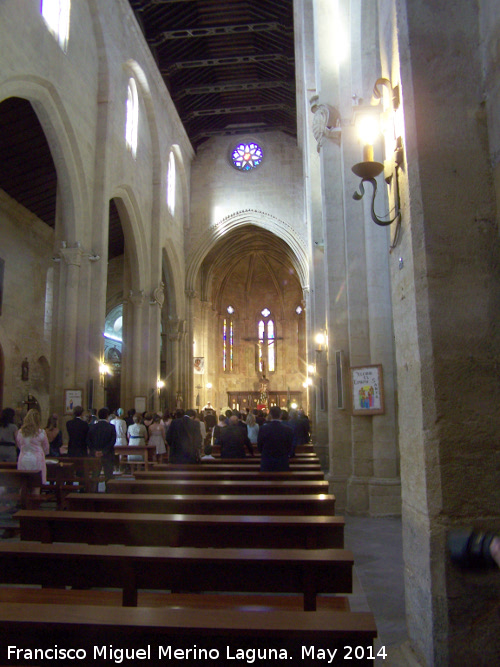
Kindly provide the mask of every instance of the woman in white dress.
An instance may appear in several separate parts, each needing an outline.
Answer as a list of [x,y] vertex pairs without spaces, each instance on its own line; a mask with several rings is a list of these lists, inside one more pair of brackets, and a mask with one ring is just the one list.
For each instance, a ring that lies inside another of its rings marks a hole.
[[[133,415],[133,423],[129,426],[127,431],[128,445],[135,446],[141,446],[145,445],[148,436],[147,429],[141,421],[141,415],[137,413]],[[139,455],[128,455],[128,461],[143,461],[143,456]]]
[[[42,474],[42,483],[46,484],[46,464],[45,457],[49,452],[49,443],[45,431],[40,428],[41,418],[40,413],[36,410],[30,409],[26,415],[22,425],[16,434],[16,444],[20,451],[17,466],[18,470],[40,470]],[[33,491],[35,495],[40,493],[40,487]]]
[[115,446],[128,446],[127,433],[127,425],[123,417],[124,412],[122,408],[119,408],[116,412],[116,417],[110,420],[110,423],[115,426],[116,434],[116,439]]
[[149,436],[148,445],[156,445],[156,452],[157,462],[160,462],[164,454],[166,454],[165,433],[165,428],[160,417],[157,413],[153,418],[153,422],[149,425]]

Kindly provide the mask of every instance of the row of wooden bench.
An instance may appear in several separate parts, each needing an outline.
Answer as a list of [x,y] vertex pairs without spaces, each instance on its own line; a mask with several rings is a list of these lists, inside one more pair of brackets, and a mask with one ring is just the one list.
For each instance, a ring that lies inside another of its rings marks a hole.
[[[328,664],[343,664],[345,647],[363,647],[363,657],[358,651],[356,664],[371,663],[376,628],[370,614],[350,613],[342,595],[352,592],[352,554],[343,548],[343,519],[334,515],[334,497],[328,494],[327,484],[313,470],[314,481],[301,470],[266,478],[254,468],[228,469],[239,464],[209,463],[183,470],[175,466],[154,466],[152,472],[137,473],[135,480],[116,479],[107,485],[111,493],[71,493],[66,497],[68,511],[19,511],[22,543],[0,545],[0,575],[2,583],[50,586],[35,601],[44,602],[42,622],[24,587],[17,599],[10,588],[0,589],[0,623],[10,639],[18,636],[34,645],[48,633],[52,641],[62,642],[77,622],[92,635],[92,641],[82,640],[81,648],[89,650],[101,641],[125,647],[150,645],[153,651],[166,644],[206,647],[221,651],[218,664],[236,664],[231,655],[226,663],[222,651],[248,646],[276,647],[289,652],[271,657],[324,665],[327,648],[340,651]],[[107,613],[90,604],[98,593],[87,588],[99,587],[99,604],[112,604]],[[128,607],[146,603],[149,607],[117,608],[116,592],[102,589],[121,588],[122,604]],[[56,605],[49,603],[58,595],[67,602],[84,601],[84,605]],[[301,595],[303,612],[298,609],[295,595]],[[73,586],[72,591],[57,591],[58,586]],[[164,610],[153,609],[156,603],[168,605]]]
[[[77,489],[90,493],[97,491],[101,469],[101,461],[94,457],[69,457],[65,456],[58,459],[50,459],[47,465],[47,485],[42,485],[41,472],[17,470],[17,463],[0,462],[0,487],[2,491],[0,499],[4,501],[17,500],[23,509],[35,509],[46,499],[55,499],[59,508],[64,505],[66,494]],[[155,472],[162,470],[179,472],[184,471],[204,473],[215,471],[221,473],[258,471],[259,457],[249,458],[234,460],[227,464],[225,459],[218,459],[202,461],[198,464],[170,464],[156,465],[152,463],[145,469]],[[321,466],[313,453],[298,454],[292,461],[291,470],[296,471],[321,473]],[[119,448],[128,452],[143,451],[141,447],[130,446]],[[44,491],[40,496],[38,489]]]

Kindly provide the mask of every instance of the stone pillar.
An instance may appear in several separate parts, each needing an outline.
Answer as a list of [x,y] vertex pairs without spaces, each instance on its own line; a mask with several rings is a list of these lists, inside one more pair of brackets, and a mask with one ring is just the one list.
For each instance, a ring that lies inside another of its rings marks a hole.
[[181,392],[180,369],[180,345],[181,335],[179,325],[179,320],[173,320],[169,322],[168,340],[169,342],[168,353],[166,357],[167,375],[166,384],[167,382],[167,393],[169,409],[173,412],[177,406],[177,397]]
[[148,374],[150,381],[151,387],[154,387],[153,407],[156,412],[160,409],[160,395],[157,387],[157,383],[160,378],[160,351],[161,329],[161,312],[165,298],[164,293],[164,283],[160,282],[152,292],[150,300],[149,321]]
[[[482,6],[462,0],[448,0],[430,5],[423,0],[389,3],[388,17],[396,16],[397,60],[388,72],[400,75],[401,94],[404,119],[403,145],[406,157],[401,178],[403,211],[401,240],[390,260],[398,379],[406,602],[408,629],[412,644],[426,665],[485,665],[498,663],[500,640],[498,612],[498,570],[480,574],[460,571],[450,561],[446,547],[447,534],[455,527],[472,525],[479,529],[500,530],[500,486],[498,478],[500,415],[498,408],[498,362],[500,346],[497,305],[500,297],[499,252],[492,173],[483,109],[485,96],[478,12]],[[382,15],[380,24],[387,25],[387,15]]]
[[[322,189],[320,155],[317,149],[317,140],[313,135],[309,101],[317,92],[315,32],[314,23],[314,0],[294,0],[294,19],[296,39],[296,82],[298,93],[298,99],[302,101],[298,106],[298,140],[302,147],[303,156],[305,217],[309,234],[309,282],[306,311],[308,338],[307,344],[308,356],[308,363],[314,365],[316,361],[314,338],[315,334],[326,327],[325,304],[324,241],[322,211]],[[314,385],[309,388],[309,415],[311,419],[313,441],[323,454],[323,464],[328,467],[328,425],[326,403],[323,407],[319,399],[321,388],[321,379],[318,371],[314,378]],[[326,381],[323,377],[323,381],[326,390]]]
[[79,243],[70,248],[64,241],[58,255],[63,259],[58,263],[59,269],[57,291],[57,315],[54,319],[54,330],[52,350],[53,386],[52,393],[54,397],[54,408],[59,414],[64,415],[64,389],[81,388],[76,386],[76,377],[77,359],[81,358],[81,353],[77,348],[79,316],[78,306],[79,302],[80,275],[83,253]]
[[337,28],[336,3],[323,3],[315,2],[314,9],[317,60],[316,69],[317,96],[311,98],[311,109],[314,114],[312,126],[321,162],[323,233],[324,255],[323,259],[326,324],[328,341],[326,351],[320,352],[321,367],[326,369],[327,394],[328,398],[329,479],[332,491],[336,496],[340,512],[347,507],[347,480],[351,474],[352,456],[350,419],[345,410],[338,409],[335,355],[336,350],[348,351],[349,337],[348,297],[346,253],[346,229],[344,193],[344,168],[341,142],[343,142],[340,108],[342,93],[340,85],[340,64],[332,53],[331,44]]
[[182,374],[184,389],[186,392],[185,398],[187,407],[195,407],[195,395],[193,365],[193,345],[195,329],[196,303],[199,303],[199,295],[194,290],[186,290],[187,304],[187,319],[184,330],[183,335],[181,372]]
[[128,382],[128,391],[133,404],[134,396],[143,396],[148,397],[147,377],[144,377],[143,340],[142,342],[143,328],[143,312],[145,301],[145,296],[143,290],[136,291],[130,290],[128,298],[128,333],[130,338],[128,346],[131,356],[127,358],[128,366],[128,370],[127,374]]

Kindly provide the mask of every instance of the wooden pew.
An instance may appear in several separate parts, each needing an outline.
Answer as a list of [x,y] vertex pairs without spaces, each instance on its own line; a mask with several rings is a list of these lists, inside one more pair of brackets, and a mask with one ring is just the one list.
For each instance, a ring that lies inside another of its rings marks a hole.
[[[296,458],[309,457],[317,457],[317,455],[312,444],[306,444],[308,445],[303,445],[296,449],[295,456]],[[214,443],[212,453],[213,456],[220,456],[220,445]],[[255,456],[260,456],[260,453],[258,449],[257,445],[253,445],[253,451]]]
[[99,546],[82,544],[43,544],[34,542],[10,543],[0,544],[0,584],[35,584],[51,587],[65,586],[122,589],[122,602],[124,606],[137,606],[138,589],[203,592],[214,591],[281,593],[299,593],[303,595],[303,611],[316,611],[316,595],[323,593],[345,594],[352,592],[352,552],[342,549],[245,549],[142,547],[114,545]]
[[78,482],[86,492],[97,492],[100,474],[102,466],[102,460],[97,457],[77,457],[61,456],[58,460],[62,463],[72,463],[74,466],[74,481]]
[[314,495],[265,495],[261,496],[215,495],[118,494],[112,493],[80,494],[73,493],[66,497],[68,509],[75,511],[137,512],[176,514],[225,514],[238,515],[244,513],[250,515],[286,515],[304,516],[335,515],[335,498],[332,494]]
[[13,500],[17,501],[22,509],[30,509],[38,506],[40,502],[40,497],[34,493],[36,489],[41,489],[42,485],[42,480],[41,471],[32,471],[18,470],[9,466],[8,468],[0,468],[0,488],[4,487],[1,496],[3,500]]
[[147,471],[138,471],[134,473],[135,480],[207,480],[252,481],[256,480],[267,481],[320,481],[324,480],[324,475],[323,471],[305,471],[301,470],[297,471],[277,472],[261,472],[260,470],[249,467],[245,470],[230,470],[220,467],[216,470],[206,469],[162,470],[151,469]]
[[208,547],[227,548],[299,548],[304,549],[343,548],[344,518],[336,516],[318,516],[314,517],[296,516],[259,516],[158,514],[56,511],[37,511],[21,510],[14,516],[19,520],[21,540],[47,542],[81,542],[91,544],[121,544],[133,546]]
[[251,481],[201,480],[197,481],[185,480],[134,480],[121,479],[117,480],[110,480],[107,485],[108,493],[142,494],[146,493],[161,494],[191,494],[256,495],[315,494],[328,494],[329,485],[327,481]]
[[[135,469],[144,467],[145,470],[148,470],[155,460],[156,454],[156,447],[153,445],[130,445],[126,446],[114,446],[114,452],[118,457],[120,469],[126,466],[130,466],[131,469]],[[143,457],[143,461],[128,461],[128,456],[138,456],[139,454]]]
[[[60,647],[83,651],[86,659],[79,661],[85,664],[108,665],[123,658],[124,654],[112,653],[110,646],[124,650],[142,650],[131,655],[123,664],[161,664],[174,659],[174,649],[183,650],[183,658],[193,657],[185,649],[196,647],[199,651],[193,663],[222,665],[252,661],[258,656],[255,650],[266,651],[255,664],[273,664],[341,665],[350,648],[352,656],[356,647],[363,647],[363,659],[358,648],[356,664],[373,664],[374,651],[373,642],[378,633],[371,613],[318,611],[314,613],[281,610],[269,612],[213,610],[208,615],[205,609],[172,609],[57,605],[45,605],[41,615],[39,605],[11,604],[0,605],[0,622],[4,647],[3,664],[8,662],[7,647],[11,646],[33,651],[37,649]],[[16,664],[45,664],[44,659],[27,660],[24,653]],[[238,650],[250,652],[240,654],[241,660],[235,661]]]
[[[199,463],[189,464],[163,463],[155,463],[148,469],[153,470],[181,470],[185,469],[202,470],[218,470],[222,469],[237,470],[260,469],[260,458],[254,457],[249,457],[248,462],[244,459],[202,459]],[[290,462],[290,471],[313,471],[322,470],[321,463],[312,460],[303,462],[297,462],[294,458]]]
[[65,498],[67,494],[76,490],[76,486],[79,486],[78,481],[75,475],[74,464],[71,462],[59,462],[55,459],[48,459],[46,463],[47,473],[46,477],[47,483],[42,486],[42,493],[46,492],[53,493],[56,501],[57,506],[60,510],[65,504]]

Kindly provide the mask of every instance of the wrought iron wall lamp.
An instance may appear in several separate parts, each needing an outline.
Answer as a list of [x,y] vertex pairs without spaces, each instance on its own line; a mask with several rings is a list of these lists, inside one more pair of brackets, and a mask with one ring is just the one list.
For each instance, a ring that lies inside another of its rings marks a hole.
[[[373,91],[372,104],[378,104],[384,95],[380,87],[386,87],[390,94],[390,103],[387,110],[381,113],[380,116],[383,126],[378,132],[382,131],[385,139],[386,153],[393,145],[393,154],[382,163],[374,160],[374,154],[373,143],[375,135],[363,137],[363,161],[354,165],[352,169],[353,173],[362,179],[357,191],[353,194],[353,199],[361,200],[365,193],[364,182],[372,183],[373,191],[371,205],[371,218],[377,225],[386,226],[397,223],[391,246],[391,250],[396,246],[401,223],[401,213],[398,182],[398,172],[404,160],[404,154],[401,137],[396,130],[395,114],[400,105],[399,94],[399,87],[393,88],[389,80],[384,78],[379,78],[375,83]],[[376,177],[384,171],[384,181],[391,186],[394,203],[394,213],[392,217],[384,219],[376,215],[374,206],[377,189]],[[369,117],[364,112],[364,118]]]

